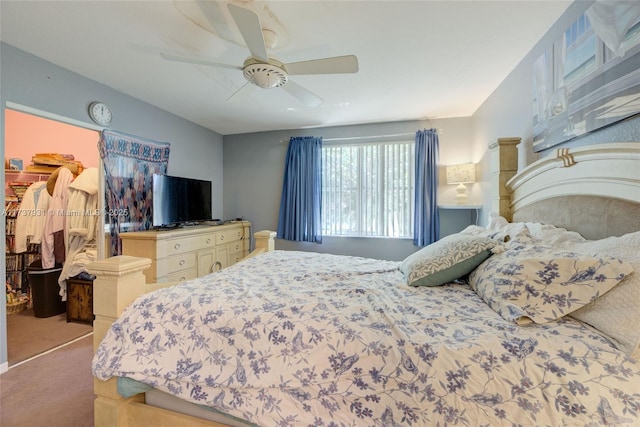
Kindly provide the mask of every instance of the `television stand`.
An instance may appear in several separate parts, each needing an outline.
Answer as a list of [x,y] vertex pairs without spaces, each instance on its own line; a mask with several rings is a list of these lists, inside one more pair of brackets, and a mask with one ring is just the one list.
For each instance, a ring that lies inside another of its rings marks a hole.
[[122,254],[133,256],[150,258],[152,262],[151,267],[144,272],[148,283],[162,283],[187,280],[205,275],[233,264],[246,256],[250,251],[250,237],[251,223],[246,221],[236,223],[220,225],[215,227],[205,224],[200,224],[193,226],[122,233]]

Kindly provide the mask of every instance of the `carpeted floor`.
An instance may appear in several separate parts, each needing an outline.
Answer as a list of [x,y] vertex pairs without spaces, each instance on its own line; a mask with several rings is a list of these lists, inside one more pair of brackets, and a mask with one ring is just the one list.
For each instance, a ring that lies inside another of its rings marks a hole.
[[0,426],[23,427],[43,426],[52,427],[89,427],[94,425],[93,408],[93,378],[91,372],[91,362],[93,355],[93,334],[37,357],[11,368],[0,376]]
[[9,367],[29,358],[77,338],[83,336],[92,331],[91,325],[66,321],[66,313],[45,318],[34,317],[33,309],[28,309],[14,314],[7,315],[7,341],[8,363]]

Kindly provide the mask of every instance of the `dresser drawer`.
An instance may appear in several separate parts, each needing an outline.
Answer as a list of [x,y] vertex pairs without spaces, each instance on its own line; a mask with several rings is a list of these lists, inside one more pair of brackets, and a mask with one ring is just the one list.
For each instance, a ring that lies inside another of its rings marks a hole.
[[167,282],[182,282],[188,280],[194,279],[194,278],[198,277],[196,267],[195,267],[184,270],[174,272],[167,275]]
[[216,243],[216,237],[214,233],[211,233],[200,236],[198,236],[198,249],[205,249],[212,248]]
[[187,253],[171,256],[166,259],[167,264],[166,267],[166,271],[170,274],[177,271],[186,269],[191,268],[196,266],[196,254],[192,252]]
[[237,241],[243,238],[243,229],[237,229],[235,230],[230,230],[217,232],[215,235],[216,237],[216,244],[222,244]]
[[242,253],[244,248],[244,240],[240,240],[233,243],[227,245],[229,255],[233,255],[235,254]]
[[185,237],[177,239],[171,239],[166,241],[167,254],[169,256],[197,250],[201,242],[201,236],[195,236],[191,237]]
[[229,264],[227,265],[232,265],[238,262],[243,258],[243,253],[241,252],[237,252],[239,253],[231,254],[229,256]]

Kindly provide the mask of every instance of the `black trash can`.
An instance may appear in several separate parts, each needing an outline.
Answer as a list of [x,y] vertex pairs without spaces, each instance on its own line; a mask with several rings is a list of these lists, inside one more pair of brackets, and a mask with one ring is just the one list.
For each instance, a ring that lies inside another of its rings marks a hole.
[[29,265],[28,270],[29,283],[31,290],[34,313],[35,317],[44,318],[60,314],[66,312],[66,303],[59,294],[60,287],[58,281],[62,268],[61,264],[56,264],[53,268],[47,269],[43,269],[41,260],[37,260]]

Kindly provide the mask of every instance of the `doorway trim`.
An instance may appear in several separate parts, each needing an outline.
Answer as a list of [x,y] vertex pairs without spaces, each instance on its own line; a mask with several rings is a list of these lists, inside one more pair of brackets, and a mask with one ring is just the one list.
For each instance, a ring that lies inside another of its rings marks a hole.
[[[95,131],[100,132],[106,128],[91,123],[78,120],[46,111],[16,103],[7,101],[5,103],[5,109],[7,108],[36,116],[83,128]],[[100,260],[105,258],[105,237],[104,232],[99,232],[97,238],[97,257]],[[98,192],[104,196],[105,192],[105,188],[104,173],[98,173],[99,179]],[[105,204],[104,197],[98,197],[98,207],[100,213],[105,211]],[[100,172],[104,170],[102,159],[99,157],[98,167]],[[4,194],[3,201],[4,203]],[[104,222],[103,229],[104,231]]]
[[85,122],[35,108],[16,103],[7,100],[4,107],[14,110],[45,118],[76,126],[91,130],[100,131],[106,128],[94,124],[90,122]]

